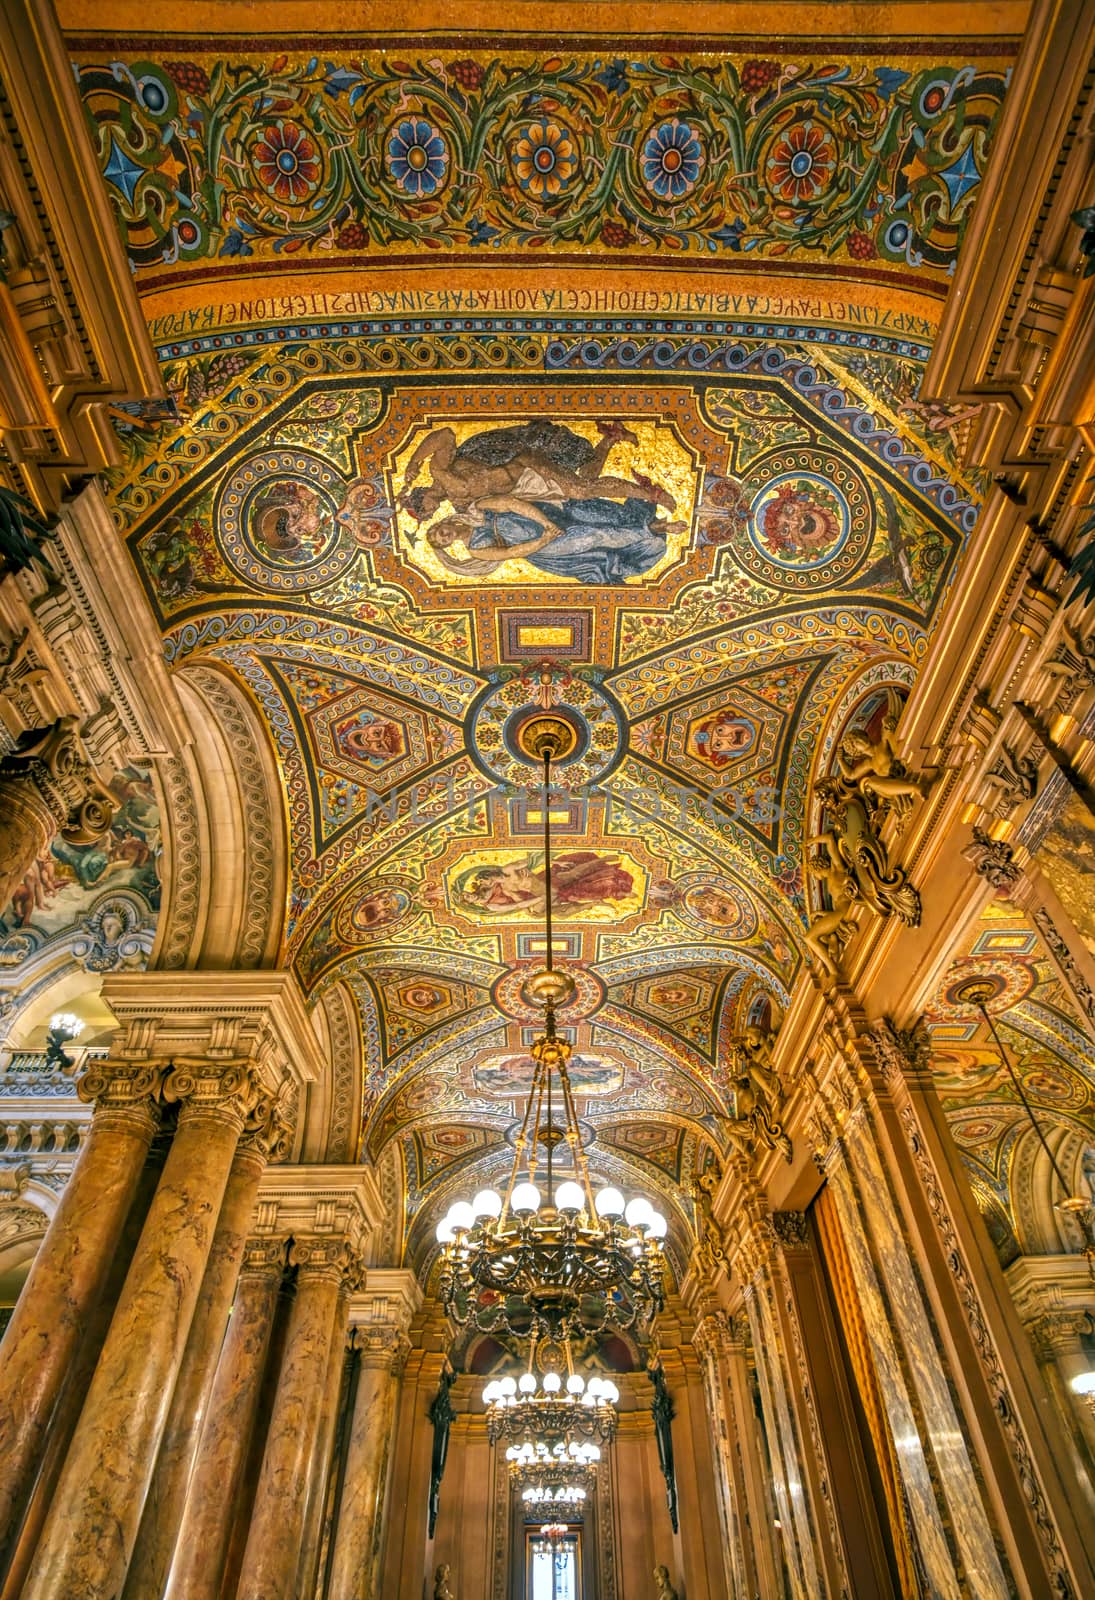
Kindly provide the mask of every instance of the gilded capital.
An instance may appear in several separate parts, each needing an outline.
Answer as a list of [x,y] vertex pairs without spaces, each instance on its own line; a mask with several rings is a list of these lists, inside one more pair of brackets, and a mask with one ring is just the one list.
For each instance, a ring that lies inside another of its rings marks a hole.
[[263,1279],[280,1278],[286,1264],[288,1242],[284,1237],[272,1236],[250,1237],[246,1242],[240,1268],[240,1276],[246,1275]]

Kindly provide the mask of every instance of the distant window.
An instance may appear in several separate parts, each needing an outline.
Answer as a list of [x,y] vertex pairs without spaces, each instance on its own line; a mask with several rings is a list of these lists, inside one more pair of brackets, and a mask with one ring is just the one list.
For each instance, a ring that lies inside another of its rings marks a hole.
[[528,1537],[528,1577],[526,1589],[527,1600],[581,1600],[580,1577],[580,1534],[576,1532],[558,1545],[552,1545],[532,1532]]

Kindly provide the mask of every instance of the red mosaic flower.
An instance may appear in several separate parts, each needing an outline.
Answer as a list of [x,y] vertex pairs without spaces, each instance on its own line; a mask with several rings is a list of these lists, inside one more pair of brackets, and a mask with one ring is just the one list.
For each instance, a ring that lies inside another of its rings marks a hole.
[[776,140],[766,160],[766,177],[771,191],[783,199],[800,203],[814,199],[826,188],[836,169],[836,149],[828,130],[810,119],[790,129]]
[[252,159],[259,182],[280,201],[301,201],[315,186],[321,172],[315,145],[296,124],[280,121],[265,130],[264,136],[255,147]]

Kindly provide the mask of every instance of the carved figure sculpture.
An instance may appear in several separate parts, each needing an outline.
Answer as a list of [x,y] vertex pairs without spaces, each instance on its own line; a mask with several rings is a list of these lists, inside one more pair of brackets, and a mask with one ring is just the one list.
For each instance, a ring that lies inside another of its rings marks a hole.
[[443,1563],[436,1568],[434,1581],[433,1600],[454,1600],[454,1596],[450,1581],[451,1569],[449,1563]]
[[778,1149],[789,1162],[792,1158],[792,1145],[777,1118],[783,1099],[782,1085],[772,1063],[772,1053],[775,1034],[751,1023],[732,1045],[733,1071],[731,1082],[735,1104],[735,1116],[724,1121],[725,1130],[735,1149],[751,1161],[758,1143],[769,1149]]
[[717,1160],[696,1176],[692,1185],[692,1194],[700,1214],[700,1250],[712,1269],[725,1259],[725,1249],[722,1233],[713,1211],[713,1201],[722,1178],[721,1166]]
[[654,1569],[655,1591],[655,1600],[679,1600],[678,1593],[671,1582],[667,1568],[663,1565],[659,1565]]
[[889,713],[883,721],[881,735],[875,742],[859,731],[846,734],[837,751],[837,773],[818,781],[815,788],[829,826],[809,841],[825,852],[808,860],[808,872],[826,887],[830,903],[812,918],[806,941],[828,985],[834,981],[843,947],[855,928],[849,913],[854,902],[862,901],[882,917],[895,916],[914,928],[920,921],[920,901],[904,870],[891,864],[888,848],[882,838],[883,827],[890,815],[903,824],[915,798],[927,794],[932,782],[909,773],[898,757],[895,735],[900,707],[891,692]]
[[844,863],[833,832],[827,832],[808,840],[809,844],[824,846],[824,851],[809,858],[807,868],[810,875],[824,885],[831,903],[830,909],[821,911],[812,918],[805,941],[831,983],[837,976],[837,965],[844,946],[855,930],[855,924],[850,915],[852,905],[860,896],[857,882]]

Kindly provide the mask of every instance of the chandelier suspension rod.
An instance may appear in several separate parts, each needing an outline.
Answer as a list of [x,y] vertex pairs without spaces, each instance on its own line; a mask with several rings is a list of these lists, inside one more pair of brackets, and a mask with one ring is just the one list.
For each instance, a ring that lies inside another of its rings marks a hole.
[[1041,1126],[1030,1104],[1017,1073],[999,1035],[992,1017],[984,1001],[976,1001],[977,1005],[995,1043],[1000,1057],[1021,1103],[1047,1156],[1065,1197],[1069,1196],[1070,1188],[1049,1145]]
[[[551,844],[550,831],[550,809],[551,755],[550,746],[545,745],[543,762],[544,766],[544,836],[546,911],[545,918],[546,941],[547,945],[546,968],[548,972],[553,972],[552,893]],[[549,1017],[553,1017],[549,1010]]]

